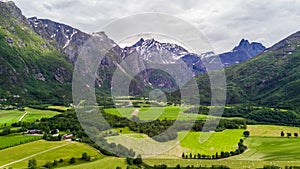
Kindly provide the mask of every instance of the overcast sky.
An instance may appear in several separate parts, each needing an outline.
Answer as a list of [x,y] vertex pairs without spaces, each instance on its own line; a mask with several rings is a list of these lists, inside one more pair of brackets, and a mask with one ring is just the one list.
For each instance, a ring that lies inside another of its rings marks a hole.
[[159,12],[169,14],[180,18],[192,24],[205,34],[214,46],[217,53],[231,50],[243,38],[253,41],[261,42],[268,47],[291,34],[300,30],[300,0],[41,0],[13,0],[22,10],[24,15],[28,17],[35,16],[39,18],[47,18],[52,20],[70,25],[88,33],[100,31],[101,27],[116,19],[136,14],[148,12]]

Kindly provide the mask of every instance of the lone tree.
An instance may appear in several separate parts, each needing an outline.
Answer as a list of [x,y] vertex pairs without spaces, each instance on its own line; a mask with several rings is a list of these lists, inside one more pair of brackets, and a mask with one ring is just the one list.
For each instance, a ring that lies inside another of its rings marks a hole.
[[281,137],[284,137],[285,135],[283,131],[281,131]]
[[35,159],[32,159],[28,161],[28,168],[31,169],[36,169],[37,167],[37,163]]
[[74,157],[72,157],[69,162],[70,164],[74,164],[76,162]]
[[139,165],[143,163],[142,158],[143,157],[139,154],[136,159],[133,160],[133,164]]
[[81,159],[86,160],[87,160],[88,156],[86,152],[84,152],[83,154],[82,152]]
[[244,137],[249,137],[250,136],[250,132],[248,131],[244,131],[243,133]]

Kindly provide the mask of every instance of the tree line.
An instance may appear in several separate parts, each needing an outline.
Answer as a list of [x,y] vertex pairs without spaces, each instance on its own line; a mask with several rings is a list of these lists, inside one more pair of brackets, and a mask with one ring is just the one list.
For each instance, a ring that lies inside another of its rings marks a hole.
[[[222,116],[225,117],[241,117],[247,119],[248,119],[248,123],[256,124],[259,123],[269,124],[286,125],[300,126],[300,114],[297,112],[293,110],[283,110],[276,108],[258,107],[251,105],[243,104],[245,105],[232,105],[229,107],[225,107]],[[209,108],[206,106],[195,106],[183,112],[188,113],[199,114],[203,114],[207,115],[211,108],[212,115],[214,115],[213,112],[218,112],[213,110],[215,109],[221,109],[217,107],[213,107]],[[218,114],[215,115],[219,116]]]

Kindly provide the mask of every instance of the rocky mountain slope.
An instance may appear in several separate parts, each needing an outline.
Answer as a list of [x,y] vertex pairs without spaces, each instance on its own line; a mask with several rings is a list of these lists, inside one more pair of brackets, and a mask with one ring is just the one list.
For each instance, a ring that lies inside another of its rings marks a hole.
[[[298,87],[300,83],[300,32],[296,32],[269,48],[259,55],[243,63],[230,67],[226,69],[227,83],[227,103],[231,104],[242,103],[248,103],[260,105],[265,105],[274,107],[291,108],[298,109],[300,106],[300,91]],[[206,74],[198,78],[199,86],[203,96],[202,98],[209,102],[210,94],[207,92],[209,88],[209,80]]]
[[31,29],[26,19],[22,14],[21,10],[12,2],[0,2],[0,20],[1,24],[0,29],[0,93],[0,99],[2,102],[15,103],[32,102],[30,103],[41,102],[63,103],[65,102],[69,102],[71,94],[69,90],[65,90],[71,87],[71,78],[72,66],[66,59],[64,55],[59,52],[56,48],[39,36]]
[[220,54],[219,55],[221,61],[225,67],[232,66],[230,65],[241,63],[246,61],[255,56],[256,56],[262,52],[266,49],[261,43],[254,42],[250,43],[249,42],[248,40],[242,39],[239,44],[239,45],[235,47],[232,51]]

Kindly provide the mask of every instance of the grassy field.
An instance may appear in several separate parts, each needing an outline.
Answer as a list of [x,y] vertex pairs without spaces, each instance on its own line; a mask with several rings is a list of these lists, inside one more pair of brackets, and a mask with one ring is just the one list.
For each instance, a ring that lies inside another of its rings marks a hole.
[[283,126],[273,125],[248,125],[246,129],[250,131],[250,135],[253,136],[267,136],[276,137],[280,137],[281,131],[284,131],[284,133],[292,133],[290,134],[294,135],[292,134],[296,132],[296,133],[300,134],[300,128],[296,127]]
[[0,137],[0,149],[4,148],[5,147],[17,145],[21,143],[21,142],[25,142],[31,140],[39,139],[42,137],[36,136],[26,136],[19,134],[15,135],[1,136]]
[[[280,132],[283,131],[292,133],[300,130],[295,127],[280,126],[268,125],[250,125],[247,130],[249,130],[252,136],[251,136],[245,140],[245,144],[248,146],[248,150],[244,153],[240,155],[231,157],[226,159],[218,160],[205,160],[183,159],[178,158],[176,159],[164,159],[162,155],[160,158],[144,159],[144,163],[145,162],[150,165],[161,164],[166,164],[173,167],[179,164],[182,166],[192,165],[199,166],[226,165],[233,169],[250,168],[261,168],[266,165],[275,165],[279,166],[283,168],[286,166],[300,166],[300,149],[299,151],[300,139],[298,138],[280,138]],[[225,130],[222,136],[214,141],[216,144],[218,141],[218,145],[223,145],[221,144],[229,145],[228,143],[235,137],[241,136],[241,134],[237,129],[236,133],[232,132],[235,130]],[[192,133],[187,135],[187,136],[181,143],[182,146],[193,149],[196,148],[197,150],[197,141],[200,135],[199,133]],[[214,140],[215,135],[212,135],[208,142],[203,145],[208,144],[210,140]],[[224,133],[229,132],[226,134]]]
[[25,111],[29,113],[22,119],[22,121],[27,122],[33,122],[38,119],[45,118],[50,118],[58,114],[60,114],[60,112],[53,111],[49,110],[41,110],[29,108],[25,108]]
[[[168,106],[166,107],[155,107],[143,108],[139,108],[139,112],[137,116],[142,120],[153,120],[157,119],[164,120],[164,119],[171,120],[177,120],[175,119],[182,120],[205,120],[209,117],[210,118],[216,118],[215,116],[211,116],[200,114],[183,113],[186,109],[187,111],[188,107],[183,108],[178,106]],[[105,112],[111,114],[124,117],[130,118],[132,117],[132,113],[137,109],[135,108],[120,108],[118,109],[114,108],[110,108],[108,109],[104,109]],[[240,118],[223,118],[226,119],[242,119]]]
[[[171,106],[167,107],[158,107],[144,108],[140,108],[137,116],[142,120],[152,120],[157,119],[164,120],[162,119],[173,120],[179,119],[182,120],[195,120],[193,119],[205,120],[207,117],[207,115],[198,114],[191,114],[183,113],[182,111],[189,109],[187,108],[183,108],[176,106]],[[132,117],[132,113],[134,112],[136,108],[121,108],[119,109],[112,108],[108,109],[104,109],[105,112],[111,114],[125,117],[130,118]]]
[[114,169],[119,166],[120,167],[123,169],[125,169],[127,165],[126,160],[123,158],[110,157],[106,157],[102,159],[101,159],[91,162],[79,165],[63,167],[65,169]]
[[[220,154],[221,151],[225,151],[229,152],[235,150],[239,141],[243,136],[242,134],[244,130],[240,129],[237,129],[233,130],[226,130],[222,132],[207,133],[203,132],[190,132],[186,131],[178,133],[178,139],[181,140],[180,143],[181,147],[186,149],[186,153],[191,153],[195,154],[198,153],[208,155],[215,155],[217,151]],[[209,137],[209,138],[206,142],[202,143],[200,143],[200,136],[204,137]],[[183,136],[186,135],[185,137]]]
[[61,106],[48,106],[49,109],[53,109],[58,110],[65,111],[69,109],[71,109],[71,107]]
[[70,142],[60,141],[62,142],[49,142],[41,140],[42,141],[37,141],[21,145],[6,149],[0,151],[0,168],[3,168],[7,164],[20,160],[13,164],[6,166],[7,167],[9,166],[15,168],[26,168],[29,160],[35,158],[37,161],[38,166],[42,166],[48,161],[58,160],[60,159],[69,160],[71,157],[80,158],[83,152],[87,153],[93,157],[102,158],[102,156],[97,151],[90,147],[82,143]]
[[4,127],[3,126],[5,123],[7,127],[8,126],[13,123],[18,121],[25,113],[24,111],[14,110],[0,110],[0,127]]
[[[299,151],[300,139],[298,138],[286,138],[264,137],[254,137],[256,136],[246,139],[245,144],[249,147],[248,151],[236,157],[233,157],[233,159],[244,160],[251,160],[258,161],[256,160],[265,161],[299,161],[300,159],[300,149]],[[300,162],[298,165],[300,166]]]
[[225,165],[231,168],[232,169],[250,169],[263,168],[263,166],[268,165],[273,165],[280,166],[283,168],[286,166],[300,166],[300,163],[297,161],[261,161],[241,160],[230,159],[216,160],[208,160],[188,159],[161,159],[152,158],[148,159],[143,160],[146,164],[150,165],[154,165],[165,164],[168,166],[174,167],[178,164],[181,166],[189,166],[193,165],[194,167],[218,165]]

